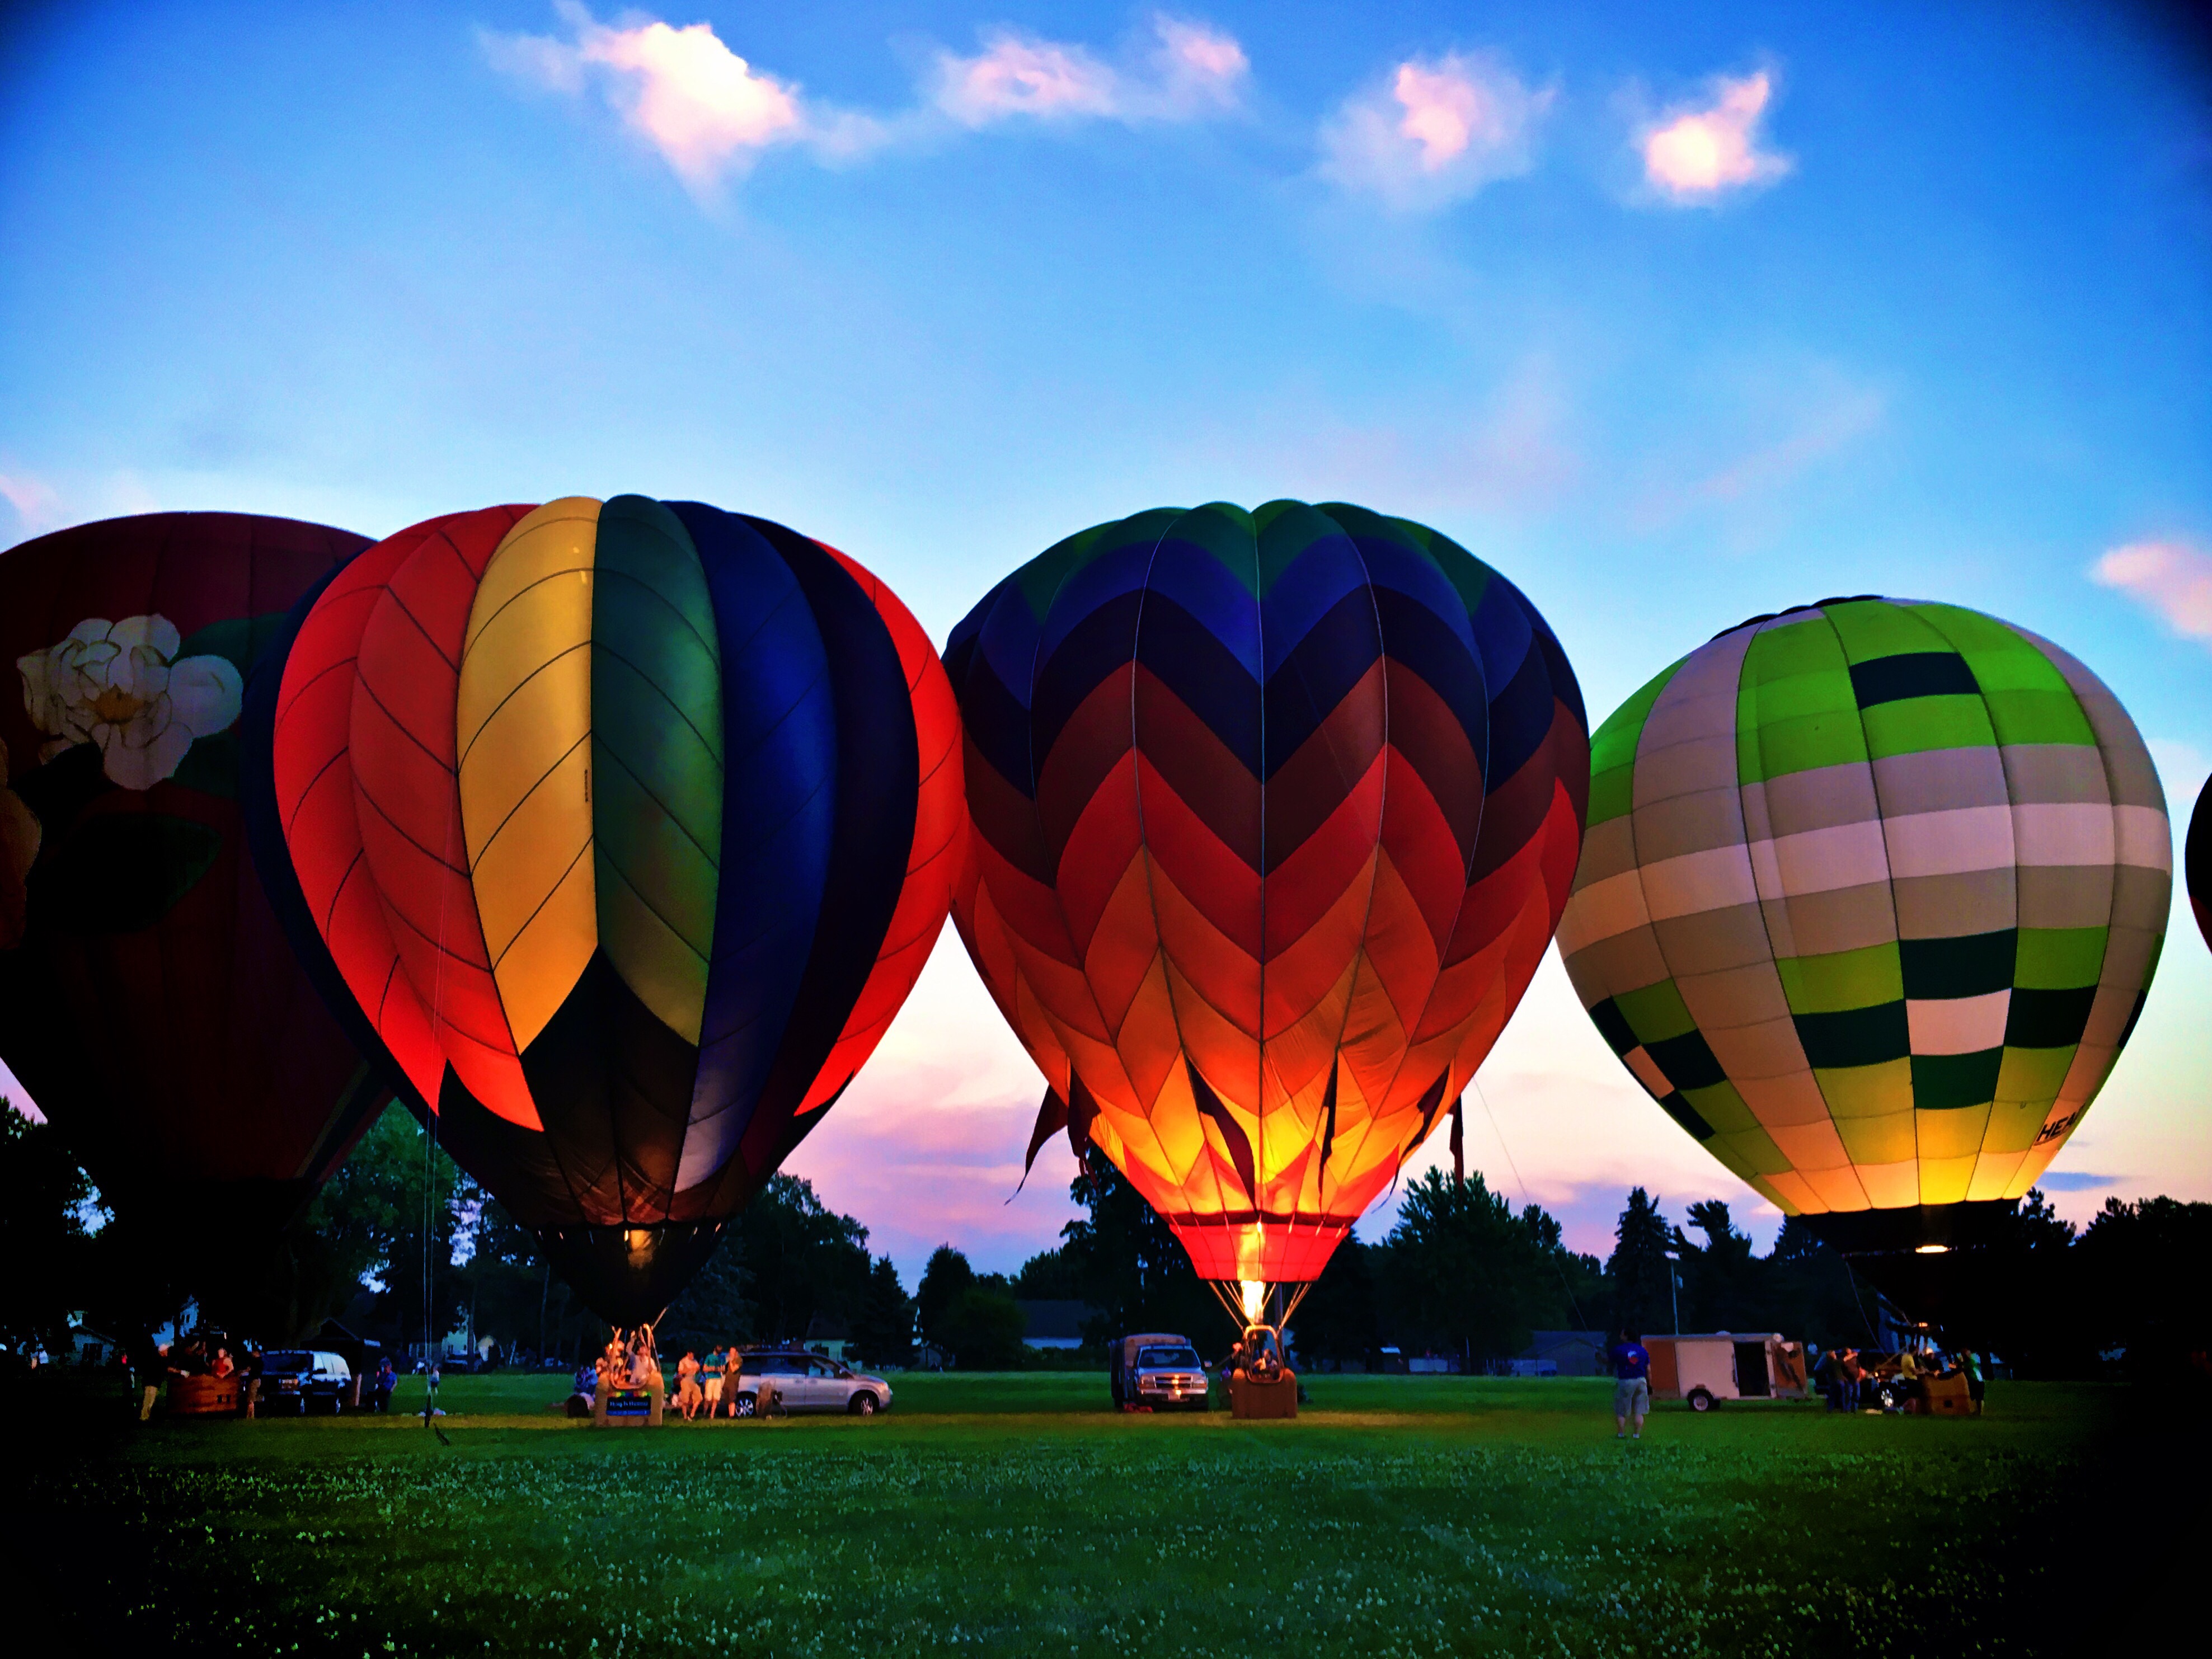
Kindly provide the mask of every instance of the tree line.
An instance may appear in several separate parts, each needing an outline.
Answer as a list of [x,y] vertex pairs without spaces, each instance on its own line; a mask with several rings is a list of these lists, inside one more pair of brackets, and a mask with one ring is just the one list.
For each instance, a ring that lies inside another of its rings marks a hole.
[[[533,1239],[397,1106],[387,1111],[252,1273],[189,1284],[127,1215],[109,1215],[53,1130],[0,1109],[0,1344],[61,1351],[70,1313],[82,1310],[122,1334],[165,1321],[192,1297],[214,1322],[292,1340],[343,1313],[364,1334],[404,1346],[466,1329],[505,1356],[588,1356],[607,1334],[549,1267]],[[1717,1199],[1692,1204],[1677,1228],[1645,1188],[1629,1192],[1606,1261],[1567,1247],[1558,1219],[1534,1203],[1516,1208],[1475,1170],[1461,1180],[1433,1169],[1405,1184],[1388,1228],[1370,1241],[1353,1234],[1334,1253],[1293,1322],[1300,1352],[1328,1363],[1373,1362],[1382,1349],[1452,1356],[1478,1370],[1524,1352],[1536,1330],[1773,1330],[1826,1346],[1878,1346],[1876,1292],[1794,1217],[1763,1255]],[[1093,1356],[1112,1335],[1139,1330],[1181,1331],[1209,1352],[1225,1348],[1233,1327],[1167,1226],[1118,1170],[1095,1162],[1070,1187],[1081,1213],[1014,1274],[981,1273],[950,1243],[934,1252],[911,1296],[889,1256],[871,1255],[866,1225],[825,1206],[807,1182],[779,1174],[731,1224],[720,1246],[660,1321],[663,1344],[678,1350],[738,1342],[842,1340],[866,1364],[910,1364],[918,1336],[963,1369],[1008,1369],[1028,1362],[1021,1300],[1085,1304],[1085,1338]],[[1976,1261],[1971,1310],[1952,1336],[2002,1356],[2020,1376],[2078,1376],[2114,1368],[2172,1370],[2212,1340],[2212,1206],[2160,1197],[2107,1205],[2078,1232],[2034,1192]]]

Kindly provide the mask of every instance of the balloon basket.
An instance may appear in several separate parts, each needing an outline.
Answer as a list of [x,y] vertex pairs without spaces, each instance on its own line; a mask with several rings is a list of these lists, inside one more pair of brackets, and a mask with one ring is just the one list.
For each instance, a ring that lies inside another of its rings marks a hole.
[[1297,1415],[1297,1383],[1295,1373],[1285,1368],[1267,1380],[1252,1377],[1241,1369],[1231,1376],[1229,1387],[1232,1418],[1239,1419],[1293,1419]]
[[173,1378],[167,1389],[167,1413],[173,1418],[235,1416],[240,1409],[240,1390],[237,1377],[218,1378],[205,1374]]

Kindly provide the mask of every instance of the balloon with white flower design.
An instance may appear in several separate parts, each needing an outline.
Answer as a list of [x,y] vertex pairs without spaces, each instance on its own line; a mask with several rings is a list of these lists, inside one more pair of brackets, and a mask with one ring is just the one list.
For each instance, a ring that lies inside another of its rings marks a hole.
[[80,526],[0,552],[0,674],[13,673],[16,695],[0,697],[0,1057],[64,1136],[118,1213],[220,1216],[222,1231],[258,1233],[298,1208],[387,1098],[303,974],[264,894],[246,849],[239,799],[236,723],[257,653],[291,609],[368,542],[318,525],[228,514],[159,514]]
[[76,744],[90,744],[100,750],[105,776],[125,788],[143,791],[172,776],[197,738],[218,735],[236,722],[244,682],[239,667],[222,654],[181,655],[181,638],[174,623],[157,614],[127,617],[114,623],[94,617],[79,623],[63,642],[19,658],[27,707],[40,730],[53,734],[40,748],[40,759],[52,759]]

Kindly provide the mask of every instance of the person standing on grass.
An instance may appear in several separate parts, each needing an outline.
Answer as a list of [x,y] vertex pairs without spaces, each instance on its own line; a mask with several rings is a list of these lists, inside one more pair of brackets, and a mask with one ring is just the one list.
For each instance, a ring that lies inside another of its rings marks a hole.
[[1614,1401],[1618,1437],[1630,1437],[1632,1425],[1632,1437],[1640,1440],[1641,1431],[1650,1404],[1649,1383],[1650,1352],[1640,1344],[1640,1334],[1623,1328],[1607,1354],[1617,1377]]
[[697,1379],[702,1366],[694,1352],[686,1351],[678,1362],[678,1402],[685,1421],[692,1420],[704,1397]]
[[142,1327],[139,1340],[135,1344],[132,1356],[136,1377],[142,1393],[137,1420],[144,1422],[149,1419],[155,1405],[167,1379],[165,1354],[154,1342],[150,1331]]

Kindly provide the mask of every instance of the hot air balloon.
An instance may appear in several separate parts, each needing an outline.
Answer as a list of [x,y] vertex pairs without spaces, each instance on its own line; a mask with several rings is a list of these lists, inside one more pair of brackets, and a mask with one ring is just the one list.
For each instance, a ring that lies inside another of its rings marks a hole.
[[1572,671],[1534,607],[1504,579],[1434,530],[1351,507],[1279,501],[1249,513],[1230,504],[1147,512],[1066,539],[1000,583],[953,632],[945,657],[966,726],[969,854],[953,915],[981,977],[1049,1085],[1030,1153],[1059,1125],[1113,1162],[1164,1218],[1232,1310],[1254,1318],[1273,1285],[1306,1282],[1457,1098],[1515,1007],[1552,936],[1579,849],[1587,786],[1587,726]]
[[2185,840],[2185,865],[2187,890],[2198,926],[2209,945],[2212,944],[2212,779],[2208,779],[2195,805]]
[[712,1250],[721,1230],[826,1111],[874,1048],[923,965],[944,919],[963,836],[957,709],[926,636],[896,597],[851,559],[778,525],[701,505],[629,495],[489,508],[417,524],[367,550],[304,611],[249,738],[267,769],[258,853],[285,888],[297,938],[369,1050],[463,1167],[536,1235],[586,1304],[619,1328],[651,1322]]
[[1729,1170],[1862,1265],[1911,1311],[1936,1316],[1962,1269],[1927,1259],[1990,1238],[2081,1121],[2133,1027],[2158,957],[2171,893],[2171,842],[2160,784],[2138,732],[2110,690],[2069,654],[2023,629],[1958,606],[1856,597],[1754,618],[1721,635],[1653,678],[1607,720],[1594,738],[1590,829],[1559,941],[1569,975],[1601,1034],[1656,1101]]
[[0,700],[0,1052],[124,1218],[165,1237],[164,1256],[198,1264],[205,1246],[264,1244],[300,1207],[389,1098],[301,971],[246,854],[239,799],[238,718],[243,686],[260,649],[295,602],[368,543],[343,531],[280,519],[217,513],[168,513],[91,523],[36,538],[0,554],[0,658],[15,674],[20,696]]

